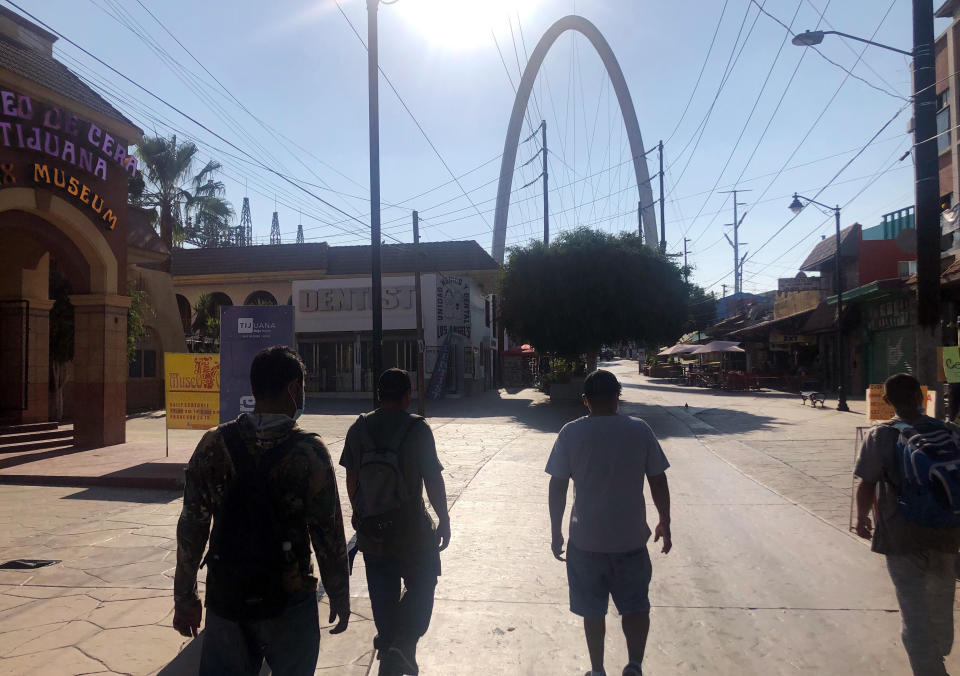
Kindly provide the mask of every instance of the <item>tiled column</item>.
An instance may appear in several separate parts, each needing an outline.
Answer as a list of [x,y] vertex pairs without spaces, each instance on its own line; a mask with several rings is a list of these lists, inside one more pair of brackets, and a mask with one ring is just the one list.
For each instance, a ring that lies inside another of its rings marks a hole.
[[127,359],[126,355],[127,311],[131,300],[126,296],[98,295],[78,295],[69,297],[75,311],[74,403],[73,412],[76,444],[83,447],[98,447],[124,443],[125,435]]
[[42,422],[50,419],[49,360],[50,311],[53,306],[53,300],[29,300],[28,321],[29,336],[27,344],[27,409],[23,412],[22,419],[24,423]]

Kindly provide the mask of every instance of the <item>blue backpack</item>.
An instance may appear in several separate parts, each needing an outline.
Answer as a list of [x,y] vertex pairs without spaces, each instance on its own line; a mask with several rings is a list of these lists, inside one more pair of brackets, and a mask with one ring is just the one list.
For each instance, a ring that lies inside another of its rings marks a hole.
[[907,519],[919,525],[934,528],[960,527],[960,436],[955,429],[936,419],[926,419],[916,425],[898,422],[892,424],[900,433],[896,454],[899,485],[898,505],[901,512]]

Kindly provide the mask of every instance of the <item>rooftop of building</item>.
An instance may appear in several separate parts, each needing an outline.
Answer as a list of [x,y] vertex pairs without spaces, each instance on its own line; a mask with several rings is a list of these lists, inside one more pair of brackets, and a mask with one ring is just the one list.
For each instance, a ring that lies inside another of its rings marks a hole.
[[[801,265],[799,269],[803,271],[815,270],[822,264],[834,258],[836,251],[836,235],[831,235],[820,241],[813,249]],[[841,243],[843,256],[851,254],[851,244],[855,244],[859,240],[860,223],[855,223],[840,231]]]
[[[177,249],[173,251],[171,273],[175,276],[216,275],[249,272],[322,271],[328,276],[369,275],[371,267],[371,250],[369,245],[332,247],[325,243],[305,243],[238,247],[195,249]],[[422,258],[420,266],[421,272],[460,272],[498,269],[498,264],[477,242],[470,240],[420,243]],[[388,244],[381,247],[382,269],[385,274],[413,273],[417,267],[416,250],[412,244]]]
[[57,40],[56,36],[5,7],[0,7],[0,68],[33,82],[55,93],[77,102],[99,113],[128,125],[136,126],[101,96],[64,65],[52,56],[52,44]]
[[953,18],[954,13],[960,8],[960,0],[946,0],[935,12],[935,16],[938,18]]

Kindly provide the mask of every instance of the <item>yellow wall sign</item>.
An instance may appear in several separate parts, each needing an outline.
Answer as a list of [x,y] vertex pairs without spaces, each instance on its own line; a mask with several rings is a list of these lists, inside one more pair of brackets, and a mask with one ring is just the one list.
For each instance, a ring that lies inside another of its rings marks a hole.
[[165,393],[167,429],[207,429],[217,426],[219,422],[220,356],[215,354],[164,353],[165,373]]
[[[873,422],[879,422],[891,420],[896,414],[893,407],[883,400],[884,392],[884,388],[883,384],[871,384],[866,392],[867,414],[868,421]],[[933,393],[928,393],[928,388],[925,386],[921,386],[926,404],[926,413],[931,416],[935,416],[935,404]]]

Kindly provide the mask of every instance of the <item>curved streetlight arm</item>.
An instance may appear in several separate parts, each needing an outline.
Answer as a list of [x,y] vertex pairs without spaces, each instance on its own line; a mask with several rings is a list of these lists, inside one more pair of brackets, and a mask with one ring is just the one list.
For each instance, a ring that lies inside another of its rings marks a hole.
[[831,206],[818,201],[807,197],[801,196],[795,193],[793,198],[796,200],[801,200],[808,203],[816,205],[828,210],[833,211],[839,211],[839,206]]
[[[912,58],[914,55],[912,51],[908,51],[842,32],[833,30],[828,31],[807,31],[795,37],[794,44],[805,46],[811,46],[821,43],[823,35],[836,35],[884,49],[908,56]],[[807,41],[802,40],[806,36],[810,36]]]

